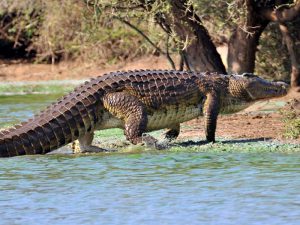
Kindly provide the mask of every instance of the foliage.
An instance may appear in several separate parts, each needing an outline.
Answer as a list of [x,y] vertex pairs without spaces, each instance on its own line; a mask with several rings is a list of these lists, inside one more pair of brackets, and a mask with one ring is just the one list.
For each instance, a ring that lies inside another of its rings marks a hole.
[[[23,47],[29,50],[33,50],[37,53],[36,57],[37,61],[48,61],[53,63],[63,59],[78,59],[84,61],[93,61],[98,63],[105,62],[113,62],[117,60],[123,60],[140,56],[146,54],[152,50],[146,44],[142,42],[143,38],[135,32],[119,21],[115,20],[103,13],[95,16],[94,12],[81,1],[77,0],[66,0],[63,4],[58,0],[49,1],[43,0],[20,0],[16,1],[8,0],[6,4],[0,4],[0,20],[2,20],[2,27],[9,26],[4,37],[0,36],[0,44],[6,41],[15,42],[18,33],[29,34],[21,36],[24,40]],[[14,23],[9,23],[9,25],[5,22],[5,18],[12,13]],[[30,22],[37,26],[27,24]],[[34,16],[29,13],[35,12]]]
[[38,28],[40,24],[40,14],[42,10],[43,6],[40,1],[36,0],[28,0],[24,1],[20,0],[5,0],[0,2],[0,47],[6,50],[10,50],[10,48],[18,52],[26,53],[31,51],[31,49],[28,49],[32,42],[32,40],[37,34]]
[[46,1],[46,5],[44,15],[44,21],[40,29],[38,38],[35,42],[35,46],[37,47],[40,59],[51,56],[52,62],[61,57],[64,59],[74,58],[81,59],[85,61],[108,62],[113,62],[117,60],[122,60],[135,57],[140,55],[146,51],[141,42],[142,37],[131,30],[128,30],[126,26],[117,21],[113,21],[112,18],[100,12],[97,15],[81,1],[71,0],[65,0],[63,6],[59,0],[50,1]]

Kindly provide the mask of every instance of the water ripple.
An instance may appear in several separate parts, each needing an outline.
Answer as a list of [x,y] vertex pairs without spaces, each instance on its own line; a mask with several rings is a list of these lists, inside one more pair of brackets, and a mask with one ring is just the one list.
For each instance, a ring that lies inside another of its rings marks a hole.
[[0,224],[174,224],[297,224],[300,218],[300,179],[300,155],[268,154],[257,155],[251,154],[219,154],[197,153],[176,153],[160,154],[140,153],[142,154],[100,155],[78,157],[58,156],[29,156],[6,159],[0,159]]

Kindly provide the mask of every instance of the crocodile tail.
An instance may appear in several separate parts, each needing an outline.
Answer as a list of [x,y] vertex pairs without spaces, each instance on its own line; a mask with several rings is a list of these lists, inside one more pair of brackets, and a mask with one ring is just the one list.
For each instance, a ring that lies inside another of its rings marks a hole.
[[0,139],[0,157],[9,157],[28,154],[28,155],[37,154],[45,154],[62,146],[71,142],[73,138],[71,130],[69,129],[68,122],[63,115],[48,121],[43,118],[38,118],[41,120],[38,122],[34,120],[29,121],[19,126],[6,130]]
[[96,114],[99,104],[95,104],[95,98],[89,96],[82,101],[78,101],[78,99],[73,98],[66,104],[61,103],[51,106],[40,114],[36,116],[32,119],[20,125],[18,125],[13,128],[0,132],[0,157],[9,157],[28,154],[28,155],[37,154],[45,154],[74,141],[80,136],[93,129],[98,119]]
[[42,152],[40,148],[35,148],[32,146],[36,146],[39,142],[37,135],[29,135],[29,131],[20,132],[20,131],[23,127],[18,128],[14,130],[13,129],[7,130],[3,136],[0,140],[0,157],[10,157],[19,155],[32,154],[37,154],[40,152]]

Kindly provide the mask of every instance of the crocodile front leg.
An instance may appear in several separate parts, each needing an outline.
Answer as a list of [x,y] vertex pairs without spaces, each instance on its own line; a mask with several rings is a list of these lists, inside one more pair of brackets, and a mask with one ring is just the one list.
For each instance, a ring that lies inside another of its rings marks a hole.
[[119,92],[115,93],[110,93],[106,94],[103,98],[103,102],[104,106],[111,114],[124,121],[125,125],[125,135],[127,139],[133,144],[142,143],[143,139],[142,138],[142,134],[145,133],[147,125],[147,115],[145,106],[138,98],[127,93]]
[[214,93],[208,93],[205,101],[203,111],[204,109],[205,125],[205,130],[206,138],[208,142],[215,142],[215,135],[217,120],[218,115],[219,111],[219,98],[218,94],[213,92]]

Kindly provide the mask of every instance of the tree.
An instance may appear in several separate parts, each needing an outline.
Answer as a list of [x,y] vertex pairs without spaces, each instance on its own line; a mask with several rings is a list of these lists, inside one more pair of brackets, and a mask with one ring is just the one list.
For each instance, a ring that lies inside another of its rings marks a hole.
[[[275,1],[264,1],[242,0],[236,0],[237,5],[241,7],[244,11],[245,17],[240,22],[231,36],[229,43],[228,66],[229,72],[241,73],[242,72],[254,72],[255,66],[255,56],[260,36],[268,24],[272,22],[278,24],[282,34],[282,41],[286,44],[291,60],[291,87],[300,87],[300,65],[299,63],[300,53],[296,50],[295,41],[289,30],[290,29],[288,23],[296,20],[300,15],[300,1],[298,0],[295,2],[287,0]],[[294,32],[299,32],[299,30]]]
[[[185,65],[187,69],[195,71],[212,71],[226,74],[226,70],[220,56],[205,27],[203,26],[201,21],[194,11],[193,6],[186,0],[174,0],[162,1],[140,0],[134,1],[117,1],[111,4],[101,1],[85,1],[94,11],[95,7],[100,11],[105,11],[113,15],[113,18],[121,21],[135,30],[142,35],[161,53],[167,56],[174,69],[177,67],[169,54],[169,44],[167,43],[167,47],[165,51],[163,51],[158,47],[138,28],[129,21],[128,18],[134,19],[139,16],[138,13],[140,11],[147,12],[149,17],[153,17],[155,21],[162,29],[166,33],[168,41],[170,37],[171,37],[181,58],[179,69],[183,69],[184,65]],[[128,9],[134,9],[136,13],[129,12]]]
[[[199,71],[213,71],[226,74],[227,72],[223,64],[210,35],[204,25],[194,6],[196,4],[200,8],[209,3],[205,1],[187,0],[132,0],[130,1],[115,1],[113,4],[104,6],[102,1],[88,1],[89,6],[96,6],[102,9],[109,8],[114,13],[118,11],[116,18],[128,24],[138,30],[140,30],[129,22],[131,16],[128,12],[129,8],[136,11],[140,10],[148,13],[167,35],[169,41],[170,36],[181,58],[179,69],[185,68],[190,70]],[[299,54],[295,42],[295,36],[290,31],[292,25],[288,24],[299,18],[300,12],[300,0],[293,1],[289,0],[267,0],[263,1],[253,0],[232,0],[227,7],[227,15],[235,21],[224,25],[231,30],[226,41],[228,45],[228,56],[227,61],[229,73],[239,73],[248,72],[253,73],[255,70],[255,62],[257,49],[261,35],[270,23],[277,23],[282,33],[282,39],[286,45],[290,56],[291,66],[291,85],[294,87],[300,87],[299,62],[298,63]],[[166,55],[173,63],[173,67],[176,67],[169,53],[169,44],[167,43]],[[224,1],[219,1],[220,10],[225,10],[220,7],[224,5]],[[294,29],[294,33],[299,35],[299,29]],[[213,33],[213,37],[218,35]],[[122,14],[122,10],[126,13]],[[124,17],[128,18],[125,21]]]
[[[226,74],[226,70],[224,65],[219,54],[206,29],[203,25],[202,22],[195,12],[193,7],[188,1],[184,0],[169,0],[170,7],[170,11],[169,15],[160,16],[157,20],[161,25],[165,27],[170,27],[167,31],[168,33],[175,32],[179,38],[182,42],[189,39],[190,41],[186,47],[182,48],[182,52],[187,68],[194,71],[208,71],[217,72],[221,73]],[[160,18],[164,16],[164,19]]]
[[270,21],[268,21],[260,17],[254,3],[254,1],[250,0],[236,0],[235,3],[237,8],[241,10],[243,16],[239,15],[239,19],[233,31],[229,40],[228,47],[228,56],[227,60],[228,64],[228,71],[231,73],[241,73],[246,72],[253,73],[255,68],[255,56],[260,37],[262,33]]

